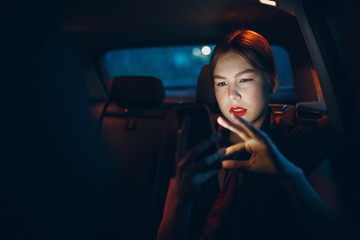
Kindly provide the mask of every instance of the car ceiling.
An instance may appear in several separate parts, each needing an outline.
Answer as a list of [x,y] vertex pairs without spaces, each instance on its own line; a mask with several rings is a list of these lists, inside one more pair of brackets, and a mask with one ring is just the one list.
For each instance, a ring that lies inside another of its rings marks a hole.
[[[75,36],[86,49],[93,53],[102,53],[110,49],[133,47],[206,43],[214,43],[225,34],[237,28],[243,27],[253,29],[263,34],[271,43],[283,45],[286,49],[298,44],[299,38],[303,41],[301,32],[294,17],[276,8],[260,4],[257,0],[191,0],[177,1],[157,0],[153,1],[141,0],[118,1],[112,0],[58,0],[56,8],[58,13],[61,29]],[[284,34],[290,33],[286,39],[283,38]]]

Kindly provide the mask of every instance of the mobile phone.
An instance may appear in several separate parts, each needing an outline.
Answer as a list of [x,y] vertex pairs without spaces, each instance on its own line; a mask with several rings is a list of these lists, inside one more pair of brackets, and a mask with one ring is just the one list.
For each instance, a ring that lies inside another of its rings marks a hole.
[[[199,104],[193,105],[184,105],[180,106],[176,109],[177,121],[180,129],[187,116],[190,120],[190,124],[187,138],[188,146],[189,151],[195,147],[195,146],[215,133],[215,132],[212,120],[211,120],[209,108],[205,105]],[[204,159],[206,157],[218,151],[219,147],[217,142],[209,146],[197,159],[198,160]],[[221,169],[222,165],[220,160],[212,165],[210,169]]]

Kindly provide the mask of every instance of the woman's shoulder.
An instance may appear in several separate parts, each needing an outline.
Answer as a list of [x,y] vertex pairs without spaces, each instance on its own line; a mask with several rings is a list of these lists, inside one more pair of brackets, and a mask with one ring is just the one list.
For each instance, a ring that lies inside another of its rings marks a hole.
[[298,166],[302,168],[305,174],[307,174],[322,163],[326,159],[328,158],[331,153],[332,149],[331,145],[326,142],[316,129],[308,126],[300,125],[289,124],[285,122],[280,121],[278,125],[282,136],[282,142],[279,147],[281,152],[291,161]]

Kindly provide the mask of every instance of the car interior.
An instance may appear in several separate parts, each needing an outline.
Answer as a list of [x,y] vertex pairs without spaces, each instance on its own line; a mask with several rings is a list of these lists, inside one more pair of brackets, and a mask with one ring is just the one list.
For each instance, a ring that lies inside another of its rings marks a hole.
[[10,3],[6,15],[2,63],[4,81],[2,95],[4,104],[2,121],[4,205],[3,216],[10,239],[155,239],[162,215],[169,180],[174,174],[177,132],[181,126],[174,113],[181,107],[198,106],[205,109],[215,124],[220,111],[210,92],[211,76],[208,64],[213,47],[225,35],[237,29],[251,29],[263,35],[269,42],[274,51],[280,82],[277,92],[271,96],[270,103],[277,121],[313,127],[335,150],[330,160],[337,185],[354,226],[358,226],[360,219],[357,167],[359,159],[356,154],[359,130],[356,124],[359,120],[359,76],[357,64],[359,51],[353,41],[358,19],[354,1],[268,0],[196,0],[174,1],[58,0],[51,3],[36,1],[29,3]]

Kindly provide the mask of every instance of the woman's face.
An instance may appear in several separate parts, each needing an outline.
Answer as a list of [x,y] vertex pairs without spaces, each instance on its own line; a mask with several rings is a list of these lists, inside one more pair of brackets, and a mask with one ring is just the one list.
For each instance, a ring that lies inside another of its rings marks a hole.
[[255,127],[260,128],[266,116],[269,97],[272,90],[267,81],[264,74],[249,64],[241,55],[231,49],[230,51],[220,56],[214,69],[214,86],[216,98],[221,111],[228,120],[232,121],[231,114],[233,112],[254,125]]

